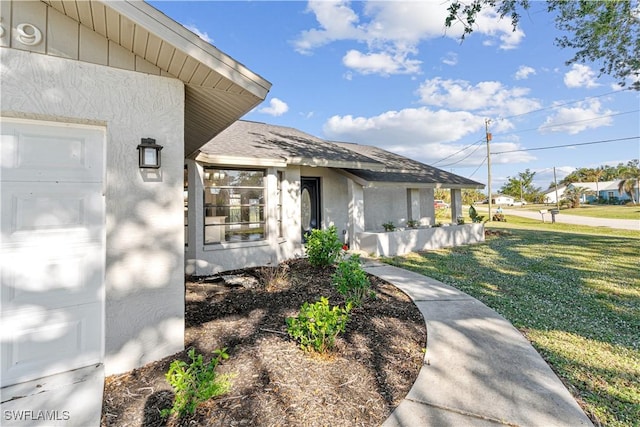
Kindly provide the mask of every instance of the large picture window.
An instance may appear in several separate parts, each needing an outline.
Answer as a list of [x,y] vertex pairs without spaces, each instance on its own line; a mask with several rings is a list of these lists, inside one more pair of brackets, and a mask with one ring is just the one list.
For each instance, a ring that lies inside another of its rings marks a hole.
[[265,170],[238,170],[211,168],[204,168],[204,194],[205,244],[225,242],[255,241],[265,239]]

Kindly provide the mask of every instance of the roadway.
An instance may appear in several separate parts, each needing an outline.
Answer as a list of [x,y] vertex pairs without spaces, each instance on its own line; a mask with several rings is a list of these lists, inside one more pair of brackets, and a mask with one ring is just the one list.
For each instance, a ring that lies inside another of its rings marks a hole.
[[[629,230],[640,231],[640,217],[636,220],[597,218],[565,214],[566,210],[561,210],[559,214],[555,215],[555,221],[561,223],[599,227],[604,227]],[[539,212],[516,208],[503,209],[503,214],[507,215],[513,215],[533,219],[542,220],[542,216]],[[475,205],[476,211],[487,213],[488,206]],[[544,215],[544,222],[551,222],[552,217],[550,212]],[[492,214],[496,213],[497,207],[492,207]],[[553,207],[548,208],[549,212]]]

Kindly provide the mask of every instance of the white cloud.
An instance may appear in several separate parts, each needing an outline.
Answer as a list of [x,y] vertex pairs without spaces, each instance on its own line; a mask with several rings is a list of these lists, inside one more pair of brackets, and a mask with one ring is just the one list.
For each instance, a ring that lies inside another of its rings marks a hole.
[[[324,124],[323,133],[329,139],[348,141],[377,146],[429,164],[442,159],[460,150],[463,146],[456,142],[466,136],[477,134],[480,138],[484,136],[484,118],[468,112],[460,111],[432,110],[422,106],[422,108],[409,108],[398,111],[389,111],[373,117],[333,116]],[[483,144],[481,148],[474,147],[434,166],[439,167],[459,161],[455,167],[481,164],[487,154]],[[531,156],[525,153],[520,152],[501,156],[497,163],[529,160]],[[518,143],[497,141],[491,145],[506,151],[520,148]]]
[[410,74],[419,72],[421,61],[407,59],[405,54],[393,54],[386,52],[364,54],[356,50],[349,50],[343,59],[343,64],[347,67],[363,74],[372,74],[372,73],[385,75],[396,74]]
[[212,44],[213,43],[213,39],[207,33],[200,30],[195,26],[193,25],[185,25],[185,29],[186,28],[208,43]]
[[520,66],[514,76],[516,80],[522,80],[527,79],[530,75],[534,75],[536,74],[536,70],[532,67],[526,66],[522,65],[524,66]]
[[616,113],[611,110],[603,110],[599,100],[592,100],[583,102],[572,108],[560,108],[552,115],[548,117],[545,121],[538,129],[540,133],[564,132],[573,135],[588,129],[594,129],[605,126],[610,126],[612,123],[612,117],[604,117]]
[[456,53],[452,52],[448,52],[446,56],[442,58],[441,57],[442,62],[446,65],[453,66],[457,65],[458,61],[458,56]]
[[454,109],[462,109],[475,111],[480,114],[495,116],[506,116],[520,114],[541,108],[541,104],[537,99],[527,97],[530,91],[528,88],[518,87],[509,88],[496,81],[486,81],[480,82],[475,85],[465,80],[453,80],[438,77],[431,79],[425,80],[420,86],[417,92],[423,104]]
[[592,88],[600,86],[596,81],[597,77],[596,73],[588,66],[581,64],[573,64],[571,70],[564,75],[564,84],[569,88]]
[[[407,2],[385,1],[369,1],[364,3],[360,15],[351,6],[351,2],[344,0],[313,0],[308,3],[307,11],[314,14],[318,23],[318,27],[302,31],[297,39],[293,41],[294,48],[301,54],[310,54],[315,49],[333,42],[344,40],[355,41],[366,45],[366,50],[362,52],[351,50],[343,57],[344,65],[362,73],[380,73],[386,75],[400,73],[420,73],[420,61],[408,59],[418,53],[417,47],[422,41],[444,36],[459,39],[463,33],[462,25],[455,25],[445,30],[444,22],[448,14],[446,2],[428,1],[411,1]],[[520,30],[512,31],[510,21],[499,18],[498,14],[487,8],[482,11],[478,17],[474,34],[485,36],[499,43],[501,49],[511,49],[517,47],[525,34]]]
[[286,103],[277,98],[272,98],[269,103],[269,107],[264,107],[258,110],[258,112],[275,116],[280,116],[287,112],[289,108]]

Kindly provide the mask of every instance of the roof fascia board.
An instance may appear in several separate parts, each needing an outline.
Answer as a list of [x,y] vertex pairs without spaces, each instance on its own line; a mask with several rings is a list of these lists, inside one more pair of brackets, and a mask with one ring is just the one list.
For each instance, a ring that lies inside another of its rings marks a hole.
[[201,152],[194,158],[198,162],[226,166],[241,166],[276,167],[283,168],[287,166],[286,160],[282,159],[255,158],[234,156],[214,155],[210,155]]
[[359,185],[363,187],[369,187],[370,183],[366,180],[362,178],[352,174],[349,172],[342,169],[337,168],[335,171],[340,174],[351,180]]
[[271,83],[251,71],[241,64],[211,45],[207,43],[175,21],[169,18],[161,12],[143,1],[137,0],[122,0],[120,1],[102,1],[106,6],[125,16],[155,35],[165,40],[170,44],[253,94],[262,99],[266,97],[271,87]]
[[376,162],[377,163],[361,162],[338,161],[315,158],[296,157],[288,157],[287,162],[292,165],[316,167],[338,168],[357,169],[366,169],[376,171],[380,171],[384,170],[384,164]]
[[474,186],[470,185],[450,184],[442,184],[405,182],[377,182],[369,182],[369,187],[374,188],[407,188],[430,189],[483,189],[486,187],[482,184]]

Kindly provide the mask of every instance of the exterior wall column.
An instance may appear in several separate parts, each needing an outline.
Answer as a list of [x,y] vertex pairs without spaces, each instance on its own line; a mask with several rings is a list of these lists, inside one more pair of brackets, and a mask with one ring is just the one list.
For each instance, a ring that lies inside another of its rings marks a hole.
[[420,225],[435,225],[435,221],[434,194],[434,189],[431,188],[419,189],[419,219]]
[[348,222],[347,235],[346,237],[351,249],[358,250],[360,249],[359,233],[364,232],[365,230],[364,207],[364,194],[363,187],[352,180],[349,179],[347,184],[348,190],[348,198],[349,202],[348,207]]
[[200,274],[198,270],[197,248],[202,248],[204,244],[204,206],[204,187],[202,175],[203,175],[203,166],[193,160],[187,159],[186,162],[188,168],[187,172],[188,186],[188,217],[187,242],[185,265],[185,273],[188,275],[196,275]]
[[407,189],[407,220],[413,220],[420,221],[420,216],[421,218],[420,211],[420,191],[417,189]]
[[453,224],[457,224],[457,218],[462,215],[462,189],[451,189],[450,194],[451,192],[451,202],[450,206],[451,212],[451,217],[452,215],[451,221]]

